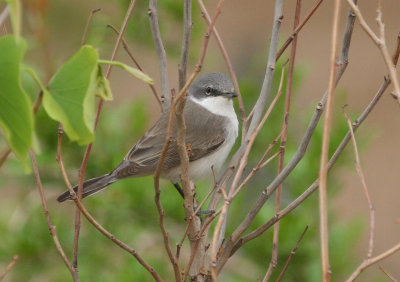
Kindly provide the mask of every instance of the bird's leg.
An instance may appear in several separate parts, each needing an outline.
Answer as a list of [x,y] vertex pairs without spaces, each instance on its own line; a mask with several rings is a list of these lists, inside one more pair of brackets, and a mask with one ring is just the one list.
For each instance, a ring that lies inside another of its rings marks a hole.
[[[197,216],[206,215],[215,213],[215,210],[202,210],[200,209],[197,214]],[[182,197],[184,200],[184,194],[183,190],[179,184],[180,183],[173,183],[174,186],[178,192]],[[194,206],[194,211],[198,210],[197,209],[197,206]],[[195,195],[194,196],[195,198]]]
[[178,192],[182,197],[184,200],[184,194],[183,190],[180,186],[179,183],[173,183],[174,186]]

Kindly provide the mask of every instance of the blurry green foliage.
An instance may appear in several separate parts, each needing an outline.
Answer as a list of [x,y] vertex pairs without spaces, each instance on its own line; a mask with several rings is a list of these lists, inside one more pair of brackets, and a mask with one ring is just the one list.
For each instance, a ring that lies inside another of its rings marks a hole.
[[[55,249],[44,218],[35,182],[31,176],[22,175],[21,165],[11,157],[1,171],[0,190],[9,199],[2,202],[0,217],[0,263],[7,262],[15,253],[19,253],[20,259],[9,277],[12,281],[71,281],[70,275]],[[85,204],[97,220],[119,238],[133,247],[164,277],[171,278],[172,272],[164,248],[158,224],[158,216],[154,203],[153,179],[148,177],[119,181],[103,192],[85,200]],[[87,178],[107,173],[119,163],[126,153],[150,125],[148,121],[150,114],[148,100],[136,99],[122,104],[115,108],[104,107],[86,174]],[[305,226],[309,224],[309,229],[286,273],[285,281],[320,281],[320,269],[318,223],[318,201],[316,193],[282,220],[281,225],[278,265],[274,273],[273,280],[278,275]],[[82,281],[148,281],[152,278],[132,257],[117,247],[83,219],[79,253],[79,272]],[[47,116],[42,108],[36,117],[37,133],[41,153],[38,157],[39,168],[45,189],[53,222],[57,227],[59,237],[69,258],[72,258],[74,207],[73,203],[58,204],[55,199],[65,189],[55,159],[58,124]],[[221,281],[248,281],[264,275],[271,257],[272,229],[239,250],[226,267],[221,276]],[[358,220],[344,227],[331,213],[330,218],[330,237],[332,270],[337,280],[354,266],[351,252],[363,226]],[[305,157],[283,185],[282,206],[288,204],[305,190],[317,177],[320,155],[322,128],[318,126]],[[276,159],[256,175],[233,203],[229,215],[227,235],[239,224],[260,193],[277,173]],[[185,226],[182,200],[169,182],[163,182],[162,201],[166,214],[166,223],[171,239],[171,245],[181,239]],[[283,95],[257,139],[249,161],[248,171],[255,165],[269,143],[277,136],[282,125]],[[240,79],[240,83],[248,113],[259,92],[266,61],[260,59],[260,54],[255,54],[252,63]],[[285,161],[289,160],[296,150],[314,108],[312,103],[305,108],[299,108],[293,101],[289,129],[289,134]],[[152,41],[147,16],[147,2],[138,1],[127,34],[144,46],[150,46]],[[182,16],[181,1],[159,1],[161,30],[164,36],[174,26],[179,26]],[[64,162],[72,182],[76,184],[78,172],[84,149],[64,138],[63,153]],[[95,17],[87,41],[99,43],[101,55],[110,45],[110,36],[100,24],[112,19],[100,15]],[[335,148],[347,130],[345,122],[338,112],[333,124],[331,148]],[[271,218],[275,212],[272,198],[260,212],[251,228],[253,230]],[[180,49],[180,38],[165,37],[168,55],[177,55]],[[64,2],[54,2],[52,7],[67,14],[82,13]],[[296,87],[304,77],[304,67],[299,66],[295,71],[293,97],[296,101]],[[204,30],[200,29],[202,21],[197,13],[195,17],[194,42],[199,41]],[[24,87],[34,98],[38,89],[27,76],[23,76]],[[201,200],[210,188],[210,183],[197,183],[197,197]],[[329,180],[329,193],[333,196],[342,184],[331,176]],[[50,13],[54,24],[49,28],[54,29],[65,20]],[[129,0],[117,1],[121,18]],[[281,67],[278,63],[274,89],[271,93],[276,93]],[[79,43],[78,36],[73,40],[66,42],[76,50]],[[52,55],[56,62],[66,59],[56,53]],[[188,247],[186,242],[183,251],[187,251]],[[194,54],[197,47],[193,44]],[[340,158],[342,164],[346,159]]]

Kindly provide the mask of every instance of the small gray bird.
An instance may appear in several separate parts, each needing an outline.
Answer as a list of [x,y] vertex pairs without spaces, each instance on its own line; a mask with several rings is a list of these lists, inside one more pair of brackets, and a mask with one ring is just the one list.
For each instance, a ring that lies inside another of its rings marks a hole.
[[[188,148],[189,162],[189,179],[196,180],[212,177],[212,169],[220,169],[228,155],[238,135],[238,120],[234,110],[232,98],[237,97],[232,82],[224,75],[220,73],[206,73],[192,83],[188,91],[188,98],[184,110],[184,117],[186,125],[186,143]],[[154,174],[165,143],[168,125],[169,111],[165,110],[156,122],[127,154],[121,163],[111,172],[105,175],[85,181],[83,185],[83,198],[93,194],[105,188],[118,180],[130,177],[139,177]],[[173,137],[166,155],[161,172],[161,177],[169,179],[183,196],[182,191],[179,186],[181,170],[180,165],[180,159],[176,140],[177,132],[176,121],[173,130]],[[72,199],[68,190],[56,198],[60,202]],[[73,187],[76,192],[77,187]]]

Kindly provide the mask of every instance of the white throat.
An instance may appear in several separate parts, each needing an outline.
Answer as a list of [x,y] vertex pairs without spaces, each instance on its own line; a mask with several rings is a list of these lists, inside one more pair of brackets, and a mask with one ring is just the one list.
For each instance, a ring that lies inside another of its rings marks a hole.
[[227,117],[233,122],[237,125],[238,123],[237,117],[235,112],[234,109],[232,100],[224,97],[219,96],[215,97],[211,97],[203,99],[197,99],[191,96],[189,96],[192,101],[200,105],[206,109],[214,114],[215,114]]

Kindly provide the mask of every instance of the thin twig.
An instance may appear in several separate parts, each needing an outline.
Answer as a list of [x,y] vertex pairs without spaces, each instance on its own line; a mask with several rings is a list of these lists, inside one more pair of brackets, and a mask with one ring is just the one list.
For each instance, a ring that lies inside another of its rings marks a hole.
[[[213,33],[225,61],[233,83],[235,88],[236,94],[238,94],[238,101],[241,118],[243,122],[246,120],[246,115],[242,96],[240,90],[237,78],[230,59],[226,49],[220,36],[215,26],[213,28]],[[209,25],[211,23],[211,19],[207,10],[202,0],[198,0],[198,3],[202,12],[202,16],[206,21]],[[241,131],[244,132],[246,131]]]
[[57,250],[71,274],[75,282],[80,281],[77,270],[73,266],[69,261],[59,241],[57,234],[56,226],[53,225],[51,220],[49,211],[47,205],[46,199],[44,193],[43,186],[40,177],[35,156],[33,151],[34,150],[30,149],[30,154],[32,162],[35,178],[37,183],[40,196],[42,203],[43,208],[49,230],[52,237]]
[[[78,251],[80,231],[80,210],[76,206],[75,213],[75,222],[74,233],[73,256],[73,260],[72,264],[76,272],[78,272]],[[91,11],[91,12],[88,18],[84,31],[81,41],[81,46],[85,45],[88,30],[94,14],[102,9],[95,9]],[[83,184],[84,174],[86,167],[87,160],[85,166],[81,165],[79,176],[78,195],[78,199],[82,199]],[[59,125],[58,134],[59,138],[62,138],[63,132],[63,128],[61,122]],[[89,158],[87,154],[87,158],[84,157],[84,160]],[[60,153],[60,148],[59,153]]]
[[[254,231],[245,236],[239,240],[237,242],[232,250],[231,255],[237,251],[240,247],[249,241],[259,236],[264,232],[270,228],[274,223],[280,220],[288,214],[298,206],[314,192],[315,192],[318,187],[318,179],[313,182],[313,183],[310,187],[306,189],[303,193],[285,208],[275,215],[268,221],[263,225]],[[354,133],[369,115],[375,107],[383,95],[390,83],[389,76],[385,76],[384,80],[379,89],[371,101],[368,105],[363,112],[352,125]],[[351,139],[350,131],[345,136],[328,163],[328,169],[331,169],[336,162],[343,151]],[[396,51],[392,61],[397,63],[400,54]],[[398,40],[396,50],[400,48],[400,40]],[[351,16],[351,10],[348,15]]]
[[86,41],[87,34],[93,15],[101,10],[101,8],[96,8],[98,9],[94,9],[91,11],[86,24],[81,41],[81,45],[84,45]]
[[[280,142],[280,151],[278,167],[278,174],[281,173],[284,167],[284,161],[286,145],[288,129],[289,118],[291,99],[294,67],[296,54],[297,44],[297,35],[293,40],[291,47],[291,52],[289,62],[289,68],[287,82],[287,86],[285,100],[285,104],[283,120],[282,129],[282,136]],[[274,225],[273,238],[271,261],[268,268],[267,272],[263,280],[265,282],[269,280],[271,276],[273,271],[276,267],[278,260],[278,253],[280,225],[278,221],[278,223]],[[282,184],[280,184],[277,189],[275,195],[275,213],[279,212],[281,207],[281,194]],[[301,9],[301,0],[296,0],[296,6],[294,22],[294,31],[298,27]]]
[[289,256],[279,276],[278,277],[277,282],[282,281],[284,275],[288,267],[294,256],[301,241],[306,233],[308,229],[308,225],[307,225],[302,233],[295,246],[291,251]]
[[156,281],[163,281],[159,275],[139,254],[133,249],[121,241],[112,234],[96,221],[87,210],[78,197],[73,188],[70,182],[63,163],[62,158],[61,150],[62,146],[62,132],[59,132],[58,138],[57,151],[57,161],[59,164],[60,170],[63,177],[65,183],[70,193],[71,198],[82,213],[93,226],[118,246],[122,249],[126,251],[136,258],[139,263],[151,274]]
[[185,84],[186,80],[187,71],[187,67],[189,52],[191,36],[192,28],[192,0],[184,0],[184,8],[183,29],[184,27],[183,34],[180,64],[178,65],[179,83],[179,89],[182,89]]
[[351,275],[346,281],[349,282],[354,281],[361,272],[372,265],[377,263],[382,260],[390,256],[400,250],[400,243],[398,243],[398,244],[394,246],[386,251],[374,257],[364,260],[360,265]]
[[0,26],[4,26],[3,25],[9,14],[10,8],[8,4],[3,10],[0,15]]
[[[77,195],[78,197],[78,202],[82,197],[83,185],[85,172],[89,158],[93,143],[90,143],[86,148],[79,172],[78,191]],[[111,62],[115,59],[118,49],[122,40],[122,37],[126,29],[127,23],[129,18],[131,14],[136,1],[135,0],[131,0],[121,28],[121,31],[118,37],[111,57]],[[79,210],[76,210],[75,221],[74,249],[74,266],[78,262],[76,261],[77,257],[78,244],[80,229],[80,211],[79,213],[80,208],[78,206]],[[100,116],[104,101],[101,98],[98,103],[98,104],[94,126],[94,131],[96,131]],[[109,78],[112,69],[112,65],[109,65],[107,71],[105,75],[106,78]],[[62,134],[59,134],[59,137],[62,136]],[[74,202],[77,203],[77,201]]]
[[202,227],[196,239],[196,244],[195,244],[193,249],[192,249],[188,264],[183,274],[183,278],[182,281],[186,281],[190,269],[193,262],[202,238],[203,238],[204,234],[212,222],[221,212],[221,210],[219,210],[211,215],[209,218],[208,216]]
[[398,280],[396,279],[389,273],[384,269],[382,265],[378,265],[380,269],[390,280],[394,282],[398,282]]
[[334,97],[336,74],[336,61],[337,51],[338,29],[340,10],[340,0],[336,0],[334,3],[333,17],[332,32],[331,55],[330,62],[330,70],[326,110],[323,127],[323,134],[321,154],[319,176],[319,207],[320,229],[321,262],[322,264],[322,281],[326,282],[330,281],[330,276],[331,274],[329,262],[329,252],[328,229],[327,204],[327,182],[329,150],[330,134],[331,122],[333,113]]
[[8,264],[3,272],[3,273],[0,274],[0,281],[2,281],[5,277],[12,269],[18,260],[18,255],[14,255],[10,263]]
[[167,59],[165,49],[162,42],[159,26],[158,19],[157,0],[150,0],[149,3],[148,13],[150,21],[150,25],[157,53],[159,65],[159,69],[161,80],[161,90],[162,94],[161,99],[163,105],[163,109],[167,109],[171,103],[170,89],[169,85]]
[[[233,253],[242,245],[242,239],[239,240],[240,236],[247,230],[262,207],[269,198],[270,195],[274,192],[278,185],[282,183],[291,172],[297,165],[303,157],[306,151],[322,113],[326,100],[327,93],[326,91],[317,106],[296,152],[281,173],[263,190],[255,204],[245,218],[225,242],[224,248],[219,260],[220,267],[222,267]],[[348,54],[355,18],[351,10],[348,15],[346,27],[343,39],[342,51],[342,55],[338,65],[336,85],[338,83],[345,70],[348,63]],[[231,168],[226,174],[227,175],[233,171]]]
[[351,121],[347,114],[343,112],[347,122],[353,145],[355,156],[355,165],[356,169],[361,181],[365,196],[367,200],[369,211],[369,242],[368,246],[367,259],[372,257],[374,241],[375,218],[375,211],[371,199],[366,183],[365,177],[362,169],[358,151],[358,147],[356,141],[352,127]]
[[400,106],[400,84],[397,76],[397,72],[394,66],[392,58],[391,58],[386,44],[384,24],[382,20],[382,15],[381,4],[382,3],[378,2],[377,16],[376,20],[378,24],[379,30],[379,36],[373,32],[373,31],[366,22],[362,14],[357,5],[350,0],[346,0],[356,15],[360,24],[363,29],[379,49],[383,57],[385,63],[388,69],[390,78],[392,80],[394,88],[394,92],[393,94]]
[[[276,214],[269,220],[266,223],[247,235],[240,239],[238,241],[233,249],[231,254],[235,253],[241,246],[250,241],[256,238],[262,234],[272,226],[278,221],[284,217],[297,207],[314,192],[318,189],[318,180],[317,178],[310,187],[306,189],[303,193],[286,207]],[[384,93],[388,86],[390,82],[389,78],[387,77],[375,96],[357,120],[352,124],[354,133],[358,128],[364,121],[376,105]],[[328,169],[331,169],[346,146],[351,138],[350,131],[345,136],[328,163]]]
[[[133,55],[124,37],[122,37],[122,42],[124,50],[126,51],[128,55],[140,71],[144,72],[142,68],[138,62]],[[160,105],[162,111],[162,104],[158,94],[154,85],[152,84],[146,83],[151,89],[154,96],[159,105]],[[119,32],[113,25],[109,24],[106,26],[112,29],[118,36]]]
[[276,55],[276,61],[280,58],[283,53],[287,48],[291,42],[295,39],[300,31],[319,7],[323,0],[318,0],[318,1],[315,5],[307,15],[304,20],[300,23],[289,37],[282,46],[279,50]]

